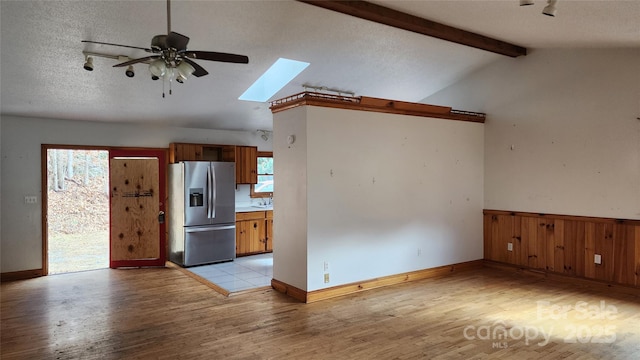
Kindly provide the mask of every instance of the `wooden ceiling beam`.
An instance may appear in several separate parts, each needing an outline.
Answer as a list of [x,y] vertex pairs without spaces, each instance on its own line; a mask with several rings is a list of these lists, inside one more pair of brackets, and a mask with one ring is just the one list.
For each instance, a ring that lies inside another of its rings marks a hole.
[[316,0],[298,0],[298,1],[378,23],[460,44],[512,57],[527,55],[527,49],[523,47],[475,33],[439,23],[372,3],[364,1],[338,1]]

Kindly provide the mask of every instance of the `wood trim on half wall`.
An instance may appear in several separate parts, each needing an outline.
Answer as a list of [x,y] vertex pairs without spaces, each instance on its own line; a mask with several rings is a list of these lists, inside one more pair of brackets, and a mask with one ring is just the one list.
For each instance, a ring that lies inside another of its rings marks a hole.
[[271,284],[274,289],[292,297],[302,302],[309,303],[346,295],[368,290],[414,281],[445,276],[455,272],[472,270],[481,268],[483,265],[483,259],[448,265],[432,268],[403,273],[346,284],[308,292],[272,278]]

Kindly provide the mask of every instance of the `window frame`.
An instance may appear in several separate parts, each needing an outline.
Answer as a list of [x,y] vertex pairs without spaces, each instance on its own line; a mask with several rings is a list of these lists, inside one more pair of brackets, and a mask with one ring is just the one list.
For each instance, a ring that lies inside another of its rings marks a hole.
[[[273,192],[255,192],[255,188],[257,184],[251,184],[250,189],[250,197],[253,198],[258,198],[273,197]],[[268,157],[273,158],[273,152],[269,151],[258,151],[256,155],[256,162],[257,164],[258,158],[264,157]],[[273,174],[262,174],[258,173],[257,176],[264,175],[269,175],[273,176]]]

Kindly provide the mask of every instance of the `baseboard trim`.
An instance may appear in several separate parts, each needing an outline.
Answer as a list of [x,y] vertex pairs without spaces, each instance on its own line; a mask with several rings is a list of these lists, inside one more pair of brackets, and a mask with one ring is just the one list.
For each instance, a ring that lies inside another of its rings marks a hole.
[[515,272],[529,276],[548,279],[555,282],[577,284],[586,288],[611,292],[609,291],[631,295],[640,296],[640,287],[593,279],[550,272],[543,270],[530,268],[512,264],[498,262],[484,259],[482,266],[502,271]]
[[307,297],[308,293],[305,291],[296,287],[275,279],[271,279],[271,284],[272,288],[277,291],[289,296],[299,301],[306,303],[307,301]]
[[31,270],[25,270],[21,271],[9,272],[0,273],[0,282],[16,281],[30,279],[38,277],[44,276],[43,269],[33,269]]
[[472,261],[448,265],[393,275],[361,281],[308,292],[280,281],[273,279],[271,282],[273,288],[302,302],[309,303],[360,292],[373,289],[414,281],[445,276],[454,272],[467,271],[481,268],[484,263],[482,259]]

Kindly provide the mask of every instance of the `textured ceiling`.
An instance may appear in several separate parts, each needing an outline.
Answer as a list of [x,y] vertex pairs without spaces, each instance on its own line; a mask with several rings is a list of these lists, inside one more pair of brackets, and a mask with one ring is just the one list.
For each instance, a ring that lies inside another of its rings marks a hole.
[[[1,114],[79,120],[152,123],[191,127],[244,130],[269,129],[273,126],[268,103],[238,101],[237,97],[279,57],[311,62],[310,66],[272,99],[280,98],[303,91],[303,83],[351,91],[360,95],[408,101],[418,101],[502,56],[370,22],[295,1],[172,1],[172,30],[190,36],[189,49],[235,53],[250,56],[249,65],[197,61],[209,72],[208,76],[190,79],[184,84],[172,84],[173,94],[162,98],[162,81],[151,81],[145,64],[137,64],[135,78],[125,77],[123,68],[113,68],[116,59],[94,58],[94,72],[83,71],[83,50],[135,58],[148,55],[142,50],[82,43],[82,39],[145,47],[149,47],[152,36],[167,33],[165,1],[2,1],[0,5],[1,21],[0,62]],[[378,4],[529,48],[582,47],[640,47],[640,1],[558,1],[558,15],[554,19],[540,14],[546,2],[538,0],[534,6],[518,7],[518,0],[476,1],[373,1]]]

